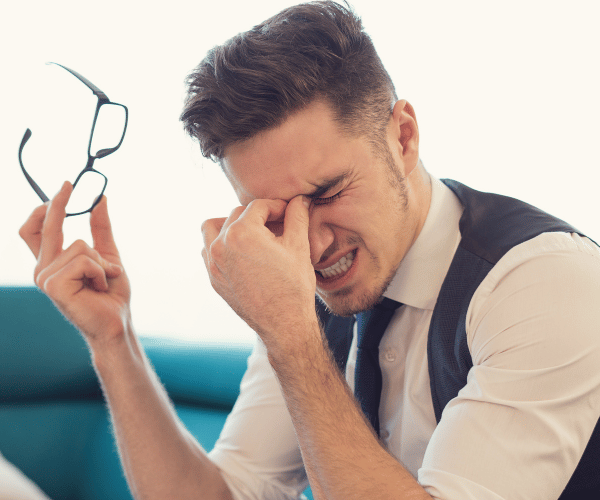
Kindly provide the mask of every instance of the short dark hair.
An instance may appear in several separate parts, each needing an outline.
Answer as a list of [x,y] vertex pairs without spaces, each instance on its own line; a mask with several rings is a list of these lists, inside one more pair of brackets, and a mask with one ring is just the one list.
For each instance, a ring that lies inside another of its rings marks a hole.
[[250,30],[239,34],[220,46],[214,47],[187,78],[187,98],[180,118],[187,133],[199,142],[203,156],[217,161],[222,159],[227,146],[250,138],[261,132],[279,126],[291,115],[318,99],[323,99],[330,104],[342,132],[351,135],[366,135],[379,143],[389,119],[396,96],[393,84],[360,20],[349,7],[328,0],[300,4],[286,9]]

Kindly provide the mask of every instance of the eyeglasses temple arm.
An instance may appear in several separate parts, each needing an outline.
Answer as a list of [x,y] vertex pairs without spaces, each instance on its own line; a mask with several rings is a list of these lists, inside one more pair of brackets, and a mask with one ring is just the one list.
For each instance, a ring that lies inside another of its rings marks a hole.
[[110,101],[106,94],[91,82],[77,72],[73,70],[58,63],[53,62],[49,62],[46,64],[53,64],[58,66],[64,69],[80,80],[83,83],[102,101]]
[[19,150],[19,162],[22,170],[26,178],[31,186],[38,195],[42,200],[44,202],[48,202],[49,199],[37,184],[30,176],[25,169],[22,162],[22,151],[25,145],[28,141],[32,134],[31,130],[28,128],[25,133],[21,142]]

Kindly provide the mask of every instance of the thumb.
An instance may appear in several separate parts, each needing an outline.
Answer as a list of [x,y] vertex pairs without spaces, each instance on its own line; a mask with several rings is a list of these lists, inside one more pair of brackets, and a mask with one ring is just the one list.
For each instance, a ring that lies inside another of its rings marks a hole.
[[292,199],[286,208],[284,223],[284,237],[290,241],[304,244],[308,243],[309,215],[310,199],[302,194]]

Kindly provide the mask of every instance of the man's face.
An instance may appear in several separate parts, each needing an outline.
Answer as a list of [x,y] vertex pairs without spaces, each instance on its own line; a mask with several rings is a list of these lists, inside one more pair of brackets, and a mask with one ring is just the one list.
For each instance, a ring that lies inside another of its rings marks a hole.
[[[349,137],[341,134],[328,106],[320,101],[293,115],[280,127],[262,133],[246,141],[228,146],[222,166],[243,206],[255,199],[280,199],[288,201],[299,195],[308,195],[312,199],[308,234],[311,260],[316,273],[317,293],[335,314],[348,315],[369,308],[377,302],[393,277],[402,259],[419,234],[429,206],[412,180],[420,174],[416,167],[419,152],[408,154],[409,148],[400,141],[400,135],[410,133],[391,117],[387,139],[389,150],[387,155],[376,155],[366,137]],[[414,139],[418,144],[417,133],[414,129]]]

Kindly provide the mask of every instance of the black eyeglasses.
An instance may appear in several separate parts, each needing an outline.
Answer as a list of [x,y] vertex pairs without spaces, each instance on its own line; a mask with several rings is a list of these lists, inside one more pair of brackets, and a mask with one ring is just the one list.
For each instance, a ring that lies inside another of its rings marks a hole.
[[[73,184],[74,189],[68,205],[68,212],[66,216],[74,216],[91,212],[101,199],[106,188],[107,182],[106,176],[93,168],[95,160],[103,158],[115,152],[122,144],[126,131],[128,119],[128,110],[126,106],[110,101],[106,94],[80,74],[66,67],[56,63],[48,63],[54,64],[64,69],[73,75],[88,87],[98,99],[96,107],[87,150],[88,158],[86,166],[78,175]],[[23,137],[19,149],[19,162],[22,170],[28,182],[44,203],[50,200],[25,169],[22,160],[22,151],[32,135],[32,131],[28,128]],[[109,130],[109,134],[98,133],[98,129]]]

